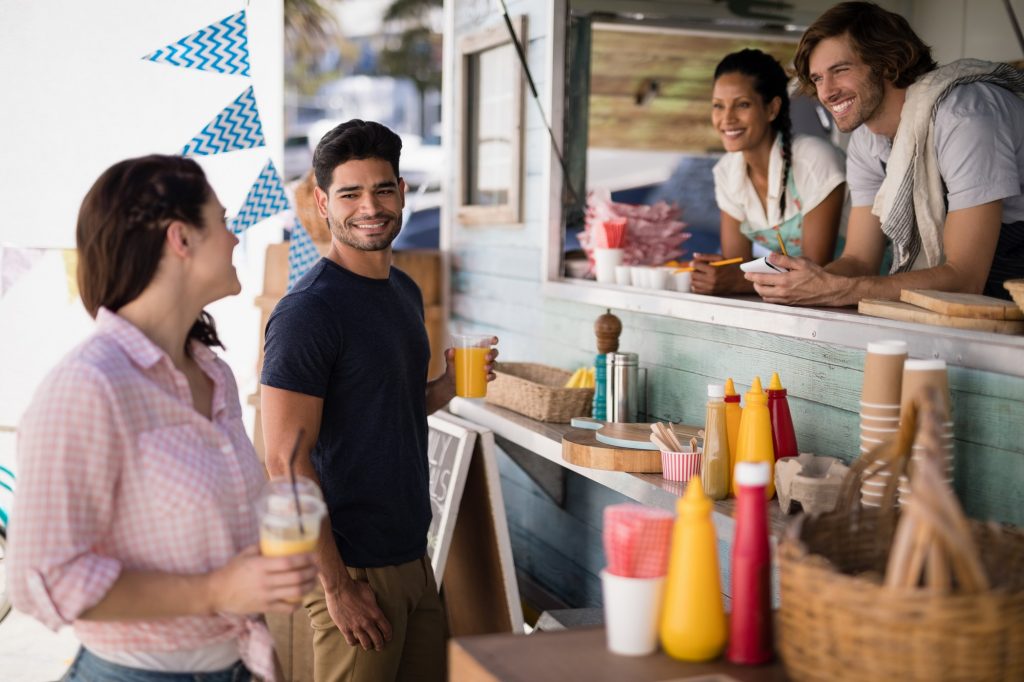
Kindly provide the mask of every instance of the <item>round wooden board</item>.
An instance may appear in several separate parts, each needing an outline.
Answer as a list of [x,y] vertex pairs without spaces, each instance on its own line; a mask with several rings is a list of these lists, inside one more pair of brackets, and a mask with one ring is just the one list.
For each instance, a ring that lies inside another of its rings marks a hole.
[[596,431],[587,429],[572,429],[562,437],[562,455],[564,460],[574,465],[607,470],[638,473],[662,473],[660,451],[655,451],[616,447],[599,442],[596,438]]

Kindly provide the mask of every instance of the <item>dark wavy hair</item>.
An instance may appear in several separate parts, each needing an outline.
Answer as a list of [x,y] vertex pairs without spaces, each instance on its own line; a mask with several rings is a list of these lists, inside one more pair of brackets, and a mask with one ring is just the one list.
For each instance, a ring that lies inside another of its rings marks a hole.
[[896,88],[906,88],[921,76],[938,67],[931,54],[931,48],[913,31],[905,18],[869,2],[844,2],[833,7],[820,16],[804,33],[798,46],[794,60],[796,73],[804,90],[811,96],[815,96],[815,89],[809,74],[809,61],[812,52],[822,40],[848,34],[853,49],[860,59],[869,66],[875,75],[892,83]]
[[772,56],[756,49],[744,49],[725,56],[716,67],[714,74],[715,82],[722,74],[739,73],[749,77],[753,80],[755,90],[767,106],[775,97],[780,99],[780,108],[776,117],[771,123],[771,129],[782,137],[782,152],[784,164],[782,178],[783,185],[779,203],[781,219],[785,212],[786,192],[786,184],[792,163],[792,128],[790,114],[790,102],[787,89],[789,79],[780,63]]
[[334,168],[350,160],[382,159],[388,162],[394,170],[396,178],[400,177],[399,162],[402,145],[401,137],[385,126],[376,122],[352,119],[337,126],[325,134],[316,147],[313,158],[313,167],[318,187],[326,193],[329,189]]
[[[150,155],[116,163],[101,174],[84,198],[78,216],[76,234],[78,257],[78,284],[84,307],[93,318],[101,306],[115,312],[138,297],[152,281],[163,254],[166,229],[173,220],[180,220],[203,230],[202,208],[212,191],[200,166],[194,160],[178,156]],[[202,311],[187,335],[208,346],[223,346],[218,337],[213,319],[206,311]]]

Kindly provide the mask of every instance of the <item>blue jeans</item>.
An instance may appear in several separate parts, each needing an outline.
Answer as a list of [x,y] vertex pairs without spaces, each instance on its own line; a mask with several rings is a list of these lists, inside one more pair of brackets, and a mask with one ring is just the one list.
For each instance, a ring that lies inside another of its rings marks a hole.
[[61,682],[251,682],[252,678],[251,674],[241,661],[224,670],[212,672],[188,673],[151,671],[124,666],[106,661],[82,647],[66,674],[61,678]]

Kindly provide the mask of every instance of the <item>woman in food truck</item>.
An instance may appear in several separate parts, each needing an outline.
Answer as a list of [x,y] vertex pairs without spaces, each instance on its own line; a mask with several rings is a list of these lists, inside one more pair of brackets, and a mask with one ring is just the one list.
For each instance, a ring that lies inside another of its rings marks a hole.
[[709,264],[715,261],[740,257],[750,260],[754,242],[772,251],[801,255],[823,265],[833,259],[845,193],[844,159],[841,152],[824,139],[806,135],[792,135],[786,73],[775,58],[756,49],[744,49],[724,57],[715,69],[712,99],[712,122],[727,152],[714,167],[715,198],[721,213],[720,232],[722,248],[721,255],[695,254],[692,290],[697,293],[714,294],[755,293],[752,285],[735,264],[719,268]]

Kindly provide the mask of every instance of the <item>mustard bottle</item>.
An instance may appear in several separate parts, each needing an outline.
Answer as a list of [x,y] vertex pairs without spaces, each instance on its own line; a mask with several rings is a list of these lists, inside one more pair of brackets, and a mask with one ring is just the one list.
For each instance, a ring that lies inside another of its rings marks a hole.
[[[769,464],[769,480],[765,490],[767,499],[771,499],[775,494],[774,481],[774,465],[775,461],[771,421],[767,405],[767,396],[763,391],[759,377],[755,377],[750,388],[746,395],[746,399],[740,423],[736,459],[737,463],[744,462],[765,462]],[[733,474],[731,486],[733,496],[737,496],[738,490]]]
[[738,442],[739,427],[741,419],[742,409],[740,403],[741,397],[736,391],[732,377],[727,379],[725,385],[726,421],[730,464],[729,462],[730,479],[736,463],[736,453]]
[[661,644],[667,654],[678,660],[696,662],[714,659],[722,653],[727,640],[727,625],[723,606],[717,554],[717,541],[711,516],[712,502],[704,493],[699,475],[690,479],[685,494],[677,502],[677,518],[674,525],[668,573],[659,631]]

